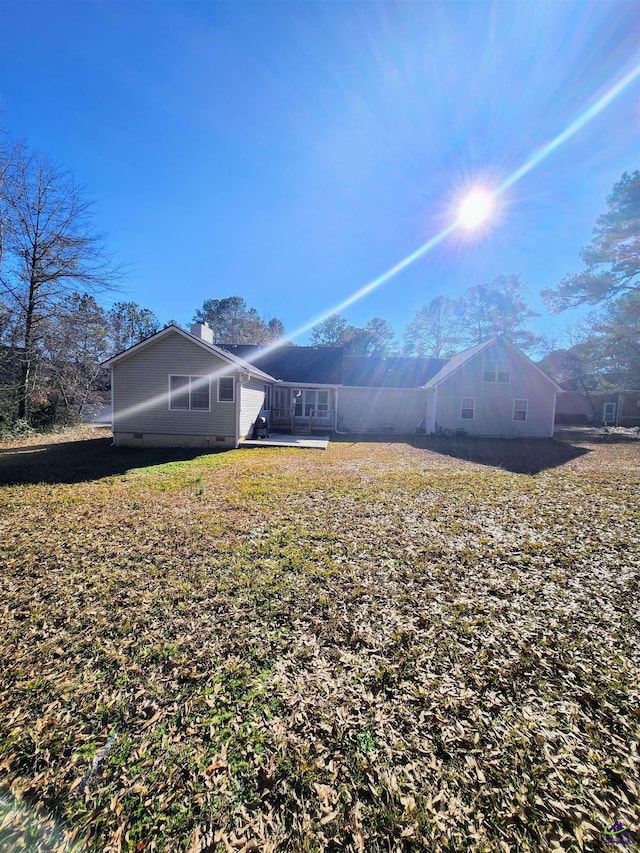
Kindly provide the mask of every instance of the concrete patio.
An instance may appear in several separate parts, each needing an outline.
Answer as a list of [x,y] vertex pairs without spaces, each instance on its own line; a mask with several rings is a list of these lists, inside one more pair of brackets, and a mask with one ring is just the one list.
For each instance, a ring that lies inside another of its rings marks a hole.
[[295,435],[282,433],[284,434],[273,434],[268,438],[246,440],[239,442],[239,447],[293,447],[297,448],[326,450],[330,439],[326,436]]

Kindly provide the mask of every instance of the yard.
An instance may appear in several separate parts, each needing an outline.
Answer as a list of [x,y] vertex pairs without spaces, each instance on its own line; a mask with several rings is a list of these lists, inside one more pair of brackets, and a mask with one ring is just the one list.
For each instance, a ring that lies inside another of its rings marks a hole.
[[615,821],[640,842],[640,685],[639,576],[640,564],[640,441],[574,436],[569,442],[436,441],[338,441],[325,452],[281,449],[206,454],[112,449],[106,431],[17,440],[0,448],[0,573],[0,850],[259,851],[492,851],[603,850],[634,837],[605,835]]

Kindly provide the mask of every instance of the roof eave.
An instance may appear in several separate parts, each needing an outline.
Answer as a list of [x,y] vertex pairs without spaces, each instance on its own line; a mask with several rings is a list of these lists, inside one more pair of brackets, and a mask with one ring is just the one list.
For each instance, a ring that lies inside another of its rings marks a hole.
[[246,361],[233,354],[221,349],[215,345],[207,342],[176,326],[168,326],[146,339],[116,355],[101,364],[101,367],[109,369],[115,364],[133,355],[159,339],[171,333],[176,333],[204,349],[208,352],[217,356],[234,367],[255,377],[271,382],[277,382],[275,378]]

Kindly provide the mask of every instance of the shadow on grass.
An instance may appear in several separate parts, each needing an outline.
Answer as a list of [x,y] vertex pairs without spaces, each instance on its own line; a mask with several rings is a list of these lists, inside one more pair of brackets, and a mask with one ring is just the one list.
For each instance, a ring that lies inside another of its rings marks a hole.
[[454,437],[443,437],[419,435],[408,437],[381,435],[351,435],[347,437],[343,435],[340,440],[394,443],[407,444],[446,456],[521,474],[537,474],[544,470],[557,467],[592,451],[588,448],[577,446],[569,442],[552,439],[539,439]]
[[591,452],[588,448],[577,446],[570,443],[553,439],[508,439],[463,437],[459,438],[425,438],[418,445],[439,454],[498,468],[514,473],[535,475],[545,470],[557,467]]
[[[47,442],[43,435],[42,443],[14,446],[0,450],[0,484],[76,483],[97,480],[104,477],[123,474],[133,468],[149,467],[175,461],[188,461],[215,451],[204,448],[132,448],[111,446],[111,437],[84,438],[60,442]],[[506,470],[515,473],[536,474],[546,469],[557,467],[590,452],[589,448],[574,445],[570,440],[540,439],[501,439],[462,437],[443,438],[430,436],[349,435],[332,437],[332,441],[392,443],[407,444],[446,456]]]
[[42,444],[15,446],[0,450],[0,484],[35,484],[42,483],[53,484],[66,483],[70,484],[96,480],[109,476],[122,474],[131,469],[164,464],[169,462],[190,460],[215,451],[204,448],[132,448],[111,446],[112,437],[106,437],[46,443],[44,435]]

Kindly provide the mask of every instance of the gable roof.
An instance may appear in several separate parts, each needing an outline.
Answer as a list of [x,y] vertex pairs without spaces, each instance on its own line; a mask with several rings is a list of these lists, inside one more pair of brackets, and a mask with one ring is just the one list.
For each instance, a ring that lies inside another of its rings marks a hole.
[[552,384],[557,392],[564,390],[547,374],[505,337],[501,336],[490,339],[453,356],[435,376],[425,384],[425,388],[435,388],[482,352],[498,342],[502,343],[518,357],[525,360],[529,365],[543,376],[548,382]]
[[324,347],[280,346],[263,348],[255,345],[229,344],[219,344],[220,347],[230,353],[255,364],[277,379],[287,382],[294,382],[314,384],[342,384],[343,347]]
[[449,359],[446,363],[429,381],[425,383],[425,387],[430,388],[434,388],[454,373],[475,356],[487,348],[498,339],[494,339],[478,344],[471,348],[462,352],[458,353]]
[[107,360],[100,366],[108,368],[163,338],[171,334],[178,334],[190,342],[196,344],[207,351],[240,370],[249,373],[254,376],[270,381],[274,381],[274,377],[266,373],[257,367],[239,357],[201,339],[185,331],[177,326],[171,325]]
[[343,359],[342,383],[346,386],[401,388],[416,388],[423,387],[430,379],[436,375],[447,362],[447,359],[431,357],[402,357],[350,356]]

